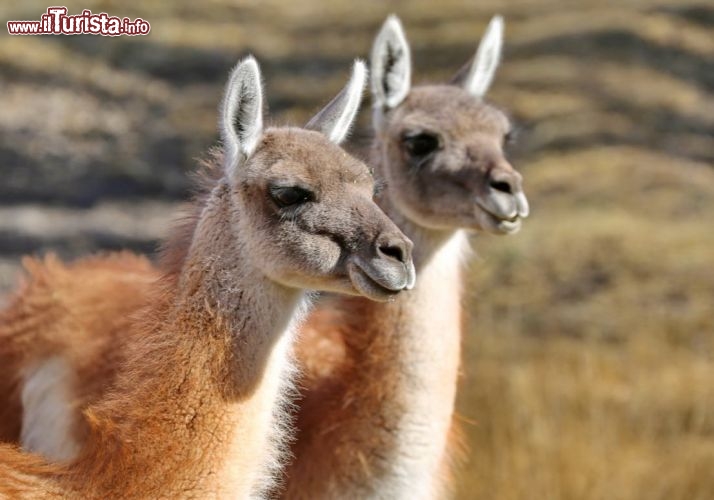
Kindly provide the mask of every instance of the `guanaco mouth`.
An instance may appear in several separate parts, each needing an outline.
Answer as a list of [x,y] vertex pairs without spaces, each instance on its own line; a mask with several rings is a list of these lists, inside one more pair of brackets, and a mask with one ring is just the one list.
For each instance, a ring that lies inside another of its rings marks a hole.
[[405,287],[396,287],[387,284],[372,277],[366,269],[356,263],[351,262],[348,266],[349,277],[354,287],[359,293],[373,300],[384,301],[391,299],[402,291]]
[[511,215],[506,215],[501,213],[497,213],[478,197],[476,197],[475,202],[478,207],[487,214],[495,221],[496,225],[506,223],[505,226],[512,227],[527,217],[528,217],[530,209],[527,199],[522,191],[519,191],[512,195],[515,203],[515,207]]
[[514,233],[520,229],[523,219],[517,210],[512,216],[503,216],[505,215],[495,213],[486,206],[480,200],[476,199],[476,205],[488,219],[491,225],[496,231],[507,234],[511,234]]
[[516,231],[520,229],[521,225],[521,218],[517,216],[512,219],[502,219],[500,220],[494,217],[496,223],[496,227],[501,231],[507,233],[511,233]]

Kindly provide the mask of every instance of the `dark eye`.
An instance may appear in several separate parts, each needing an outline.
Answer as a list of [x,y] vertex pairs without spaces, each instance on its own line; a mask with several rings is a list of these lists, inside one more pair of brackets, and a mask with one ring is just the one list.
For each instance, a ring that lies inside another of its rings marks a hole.
[[381,180],[375,180],[375,181],[373,189],[373,196],[377,196],[382,193],[385,187],[385,182]]
[[423,132],[417,134],[405,136],[403,140],[404,146],[409,155],[415,158],[423,158],[435,152],[440,146],[439,137],[433,134]]
[[504,145],[510,145],[514,143],[515,143],[518,134],[516,129],[511,129],[504,135],[503,142]]
[[274,202],[281,208],[302,204],[314,200],[314,196],[313,193],[306,189],[295,186],[289,187],[270,187],[270,195]]

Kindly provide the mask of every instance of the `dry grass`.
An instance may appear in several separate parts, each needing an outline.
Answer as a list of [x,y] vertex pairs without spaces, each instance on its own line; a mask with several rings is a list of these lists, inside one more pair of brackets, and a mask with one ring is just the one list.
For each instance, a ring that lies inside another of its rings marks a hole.
[[529,189],[534,201],[533,218],[521,234],[508,240],[479,238],[474,242],[481,255],[472,272],[475,292],[469,301],[473,327],[467,340],[460,404],[472,446],[470,462],[461,479],[461,499],[714,499],[714,287],[714,232],[704,230],[714,219],[714,171],[698,164],[680,165],[676,169],[644,153],[603,148],[536,163],[528,169]]

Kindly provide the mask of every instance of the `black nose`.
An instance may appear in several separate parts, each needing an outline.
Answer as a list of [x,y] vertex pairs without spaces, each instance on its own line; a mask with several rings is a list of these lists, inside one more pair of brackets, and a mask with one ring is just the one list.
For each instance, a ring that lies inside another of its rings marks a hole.
[[492,189],[503,192],[508,194],[512,194],[512,188],[510,183],[505,181],[497,181],[491,180],[489,184]]
[[407,263],[411,258],[411,253],[412,243],[400,236],[384,234],[377,239],[377,251],[378,255],[396,260],[401,263]]
[[497,191],[512,195],[520,190],[521,178],[519,174],[511,169],[496,168],[490,172],[488,183],[490,188]]

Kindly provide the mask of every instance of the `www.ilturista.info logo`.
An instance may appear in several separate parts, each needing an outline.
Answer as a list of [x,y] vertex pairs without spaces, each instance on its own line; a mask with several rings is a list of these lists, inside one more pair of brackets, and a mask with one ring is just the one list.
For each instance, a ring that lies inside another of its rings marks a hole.
[[150,23],[140,18],[133,20],[111,16],[105,13],[94,14],[89,10],[85,9],[80,15],[67,15],[68,9],[62,6],[48,8],[46,13],[42,14],[40,21],[7,21],[9,35],[61,35],[90,34],[103,36],[140,35],[146,35],[151,31]]

